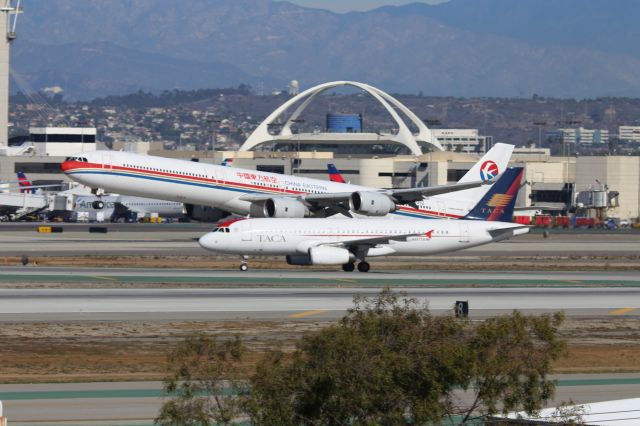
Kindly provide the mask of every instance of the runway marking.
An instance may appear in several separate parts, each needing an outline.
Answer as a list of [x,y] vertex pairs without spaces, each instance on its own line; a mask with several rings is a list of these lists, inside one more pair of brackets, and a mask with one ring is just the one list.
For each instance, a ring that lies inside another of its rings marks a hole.
[[320,314],[325,312],[328,310],[319,309],[315,309],[317,310],[312,310],[291,314],[287,316],[290,318],[303,318],[309,316]]
[[359,281],[352,279],[333,279],[327,278],[327,280],[342,282],[352,283],[356,283]]
[[118,279],[110,277],[100,276],[92,276],[90,277],[100,279],[114,281],[118,281]]
[[610,314],[613,315],[623,315],[631,312],[637,309],[638,308],[632,308],[626,307],[628,308],[622,308],[610,311]]
[[584,282],[577,280],[565,280],[565,282],[570,283],[578,284],[582,284]]

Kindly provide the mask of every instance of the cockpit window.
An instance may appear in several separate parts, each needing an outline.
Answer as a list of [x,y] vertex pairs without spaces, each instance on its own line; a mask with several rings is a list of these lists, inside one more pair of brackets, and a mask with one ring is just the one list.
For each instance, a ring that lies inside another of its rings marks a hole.
[[229,233],[230,231],[231,230],[227,227],[217,227],[211,232],[218,232]]

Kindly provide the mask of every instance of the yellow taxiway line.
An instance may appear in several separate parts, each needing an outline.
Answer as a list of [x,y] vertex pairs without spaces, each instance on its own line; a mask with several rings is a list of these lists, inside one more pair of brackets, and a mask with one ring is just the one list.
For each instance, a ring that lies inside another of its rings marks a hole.
[[119,281],[115,278],[108,277],[102,276],[92,276],[92,278],[102,279],[104,280]]
[[290,318],[303,318],[309,316],[320,314],[327,311],[328,310],[317,309],[316,310],[312,310],[291,314],[287,316]]
[[610,314],[613,315],[623,315],[631,312],[637,309],[638,308],[632,308],[628,307],[626,308],[622,308],[610,311]]

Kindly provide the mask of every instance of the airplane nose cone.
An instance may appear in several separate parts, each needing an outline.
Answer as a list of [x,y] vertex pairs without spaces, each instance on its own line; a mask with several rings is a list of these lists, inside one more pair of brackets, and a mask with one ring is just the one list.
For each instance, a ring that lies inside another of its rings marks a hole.
[[215,244],[214,240],[215,236],[214,237],[213,233],[209,233],[199,238],[198,242],[201,247],[205,249],[211,250],[214,248]]
[[64,173],[75,168],[76,162],[74,161],[65,161],[61,163],[61,171]]

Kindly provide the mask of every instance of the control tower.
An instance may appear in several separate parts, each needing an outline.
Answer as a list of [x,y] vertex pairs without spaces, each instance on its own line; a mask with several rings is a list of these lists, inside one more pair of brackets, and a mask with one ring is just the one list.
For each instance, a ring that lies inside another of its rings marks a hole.
[[8,142],[8,123],[9,101],[9,67],[10,45],[17,35],[15,34],[17,15],[21,12],[19,0],[15,6],[13,0],[0,0],[1,9],[0,24],[0,147],[7,146]]

